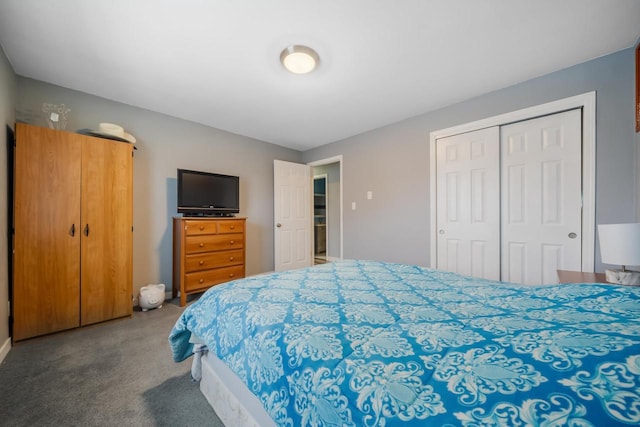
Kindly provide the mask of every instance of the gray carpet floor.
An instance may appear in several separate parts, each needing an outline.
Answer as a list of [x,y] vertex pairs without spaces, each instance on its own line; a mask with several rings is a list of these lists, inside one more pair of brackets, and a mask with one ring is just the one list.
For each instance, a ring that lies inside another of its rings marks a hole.
[[199,390],[199,384],[191,381],[190,374],[191,358],[180,363],[173,362],[167,338],[171,328],[182,311],[175,300],[166,302],[162,308],[146,312],[134,311],[133,318],[125,318],[16,343],[0,366],[0,426],[223,426]]

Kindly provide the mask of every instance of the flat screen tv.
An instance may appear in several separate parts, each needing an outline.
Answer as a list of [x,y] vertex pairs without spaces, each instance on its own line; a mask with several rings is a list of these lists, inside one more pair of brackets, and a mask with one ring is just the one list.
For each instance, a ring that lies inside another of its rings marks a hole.
[[232,216],[239,213],[239,177],[214,173],[181,169],[177,169],[177,211],[187,216]]

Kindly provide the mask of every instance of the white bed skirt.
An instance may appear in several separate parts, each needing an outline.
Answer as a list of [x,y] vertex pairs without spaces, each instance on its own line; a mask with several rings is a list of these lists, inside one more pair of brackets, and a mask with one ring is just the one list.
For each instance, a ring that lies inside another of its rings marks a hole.
[[200,388],[205,397],[226,427],[276,427],[275,423],[269,416],[256,396],[252,394],[243,382],[223,363],[216,357],[209,352],[205,352],[201,359],[201,367],[202,377],[200,383]]

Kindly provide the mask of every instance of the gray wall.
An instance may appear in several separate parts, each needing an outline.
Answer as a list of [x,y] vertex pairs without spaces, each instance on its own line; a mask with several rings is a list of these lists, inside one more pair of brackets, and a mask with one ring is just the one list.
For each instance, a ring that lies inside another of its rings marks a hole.
[[635,222],[640,222],[640,132],[636,134],[636,148],[635,167],[636,187],[635,200],[636,198],[635,217]]
[[[308,162],[343,154],[344,222],[344,257],[406,262],[429,266],[430,222],[429,197],[429,132],[592,91],[597,91],[596,178],[596,223],[632,222],[635,218],[636,176],[634,120],[634,49],[628,49],[472,99],[338,142],[305,152],[302,160]],[[596,247],[596,271],[603,271],[598,248]],[[366,200],[366,193],[370,189],[375,195],[373,200]],[[351,210],[351,201],[356,201],[357,209]]]
[[1,47],[0,48],[0,170],[0,349],[9,344],[8,311],[6,301],[8,301],[8,265],[7,232],[7,154],[6,150],[7,142],[6,127],[14,128],[15,117],[14,108],[16,97],[16,76]]
[[43,103],[64,104],[71,109],[66,129],[72,131],[84,128],[96,129],[100,122],[118,123],[137,138],[134,165],[134,264],[133,280],[135,296],[140,287],[150,283],[164,283],[169,287],[172,283],[172,217],[176,215],[176,168],[182,168],[215,172],[240,176],[241,216],[247,216],[247,274],[255,274],[273,270],[273,160],[301,161],[300,152],[183,120],[23,77],[18,77],[18,94],[16,106],[18,119],[45,126],[44,117],[40,112]]

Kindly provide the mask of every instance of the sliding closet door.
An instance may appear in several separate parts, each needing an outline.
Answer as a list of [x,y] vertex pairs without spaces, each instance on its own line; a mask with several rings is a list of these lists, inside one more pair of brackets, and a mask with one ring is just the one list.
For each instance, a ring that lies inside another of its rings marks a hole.
[[502,280],[526,284],[557,283],[557,269],[581,271],[582,226],[581,197],[581,148],[582,142],[580,109],[564,112],[501,127],[502,165]]
[[436,148],[437,166],[437,268],[471,276],[498,280],[500,276],[500,241],[499,134],[498,126],[449,137],[438,139]]

